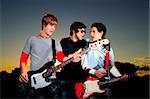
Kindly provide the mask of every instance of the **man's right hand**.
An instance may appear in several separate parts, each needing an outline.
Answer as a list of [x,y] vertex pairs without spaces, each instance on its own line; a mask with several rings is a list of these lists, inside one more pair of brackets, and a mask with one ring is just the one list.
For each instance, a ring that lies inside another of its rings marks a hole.
[[96,70],[95,73],[96,77],[101,78],[106,75],[106,73],[102,71],[98,70]]
[[22,73],[19,77],[19,81],[22,83],[28,83],[28,74],[26,73]]

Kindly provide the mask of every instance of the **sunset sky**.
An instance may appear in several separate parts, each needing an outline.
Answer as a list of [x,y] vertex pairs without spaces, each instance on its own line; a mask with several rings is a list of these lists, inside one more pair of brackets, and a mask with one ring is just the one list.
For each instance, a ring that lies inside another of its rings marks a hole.
[[101,22],[105,24],[107,28],[107,32],[106,37],[110,40],[113,50],[114,48],[115,60],[117,61],[121,61],[125,62],[130,61],[135,58],[140,58],[149,57],[149,4],[149,0],[1,0],[0,3],[1,5],[0,10],[0,31],[0,71],[5,70],[10,71],[15,68],[19,66],[19,61],[21,52],[26,40],[30,36],[39,34],[41,27],[41,18],[44,14],[48,13],[53,14],[58,18],[59,23],[55,32],[53,38],[60,41],[63,38],[69,36],[69,28],[71,24],[75,21],[81,21],[87,26],[85,39],[89,37],[90,25],[95,22]]

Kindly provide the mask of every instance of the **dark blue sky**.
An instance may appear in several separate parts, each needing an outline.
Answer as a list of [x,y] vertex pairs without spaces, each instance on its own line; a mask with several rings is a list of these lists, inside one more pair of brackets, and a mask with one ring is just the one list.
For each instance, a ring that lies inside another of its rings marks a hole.
[[57,29],[52,37],[55,39],[60,40],[65,37],[69,36],[69,28],[71,24],[75,21],[80,21],[84,23],[87,27],[87,33],[85,38],[89,38],[89,33],[90,25],[95,22],[101,22],[105,24],[107,28],[107,33],[106,35],[108,39],[110,39],[112,47],[113,47],[115,55],[115,60],[124,61],[129,61],[134,58],[141,57],[145,57],[149,56],[149,0],[1,0],[1,27],[0,31],[1,43],[1,57],[0,59],[2,64],[1,64],[4,68],[8,66],[19,66],[19,60],[21,52],[26,40],[29,36],[38,34],[41,28],[41,18],[45,13],[49,13],[53,14],[58,18],[59,22]]

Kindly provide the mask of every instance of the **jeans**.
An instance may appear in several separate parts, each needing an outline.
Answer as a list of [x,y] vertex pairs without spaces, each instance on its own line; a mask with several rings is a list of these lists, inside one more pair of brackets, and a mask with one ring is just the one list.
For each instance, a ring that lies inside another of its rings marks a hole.
[[60,86],[61,98],[65,98],[63,99],[70,98],[76,98],[75,91],[75,81],[60,81]]
[[60,88],[58,81],[54,82],[48,86],[46,87],[34,90],[34,89],[29,90],[29,91],[26,96],[27,99],[35,98],[38,99],[44,99],[53,98],[54,99],[54,98],[58,99],[60,96],[59,92],[58,92]]

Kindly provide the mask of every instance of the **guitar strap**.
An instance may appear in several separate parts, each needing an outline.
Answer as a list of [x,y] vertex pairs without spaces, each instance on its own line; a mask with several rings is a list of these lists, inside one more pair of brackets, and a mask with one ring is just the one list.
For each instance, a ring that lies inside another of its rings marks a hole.
[[108,72],[109,71],[110,61],[110,51],[109,53],[110,49],[110,44],[109,44],[105,46],[104,46],[107,51],[105,51],[106,56],[105,57],[105,68]]
[[110,53],[108,52],[106,52],[105,61],[105,68],[108,72],[109,68],[109,63]]
[[55,63],[56,61],[56,52],[55,41],[56,40],[52,39],[52,45],[53,55],[53,59]]

